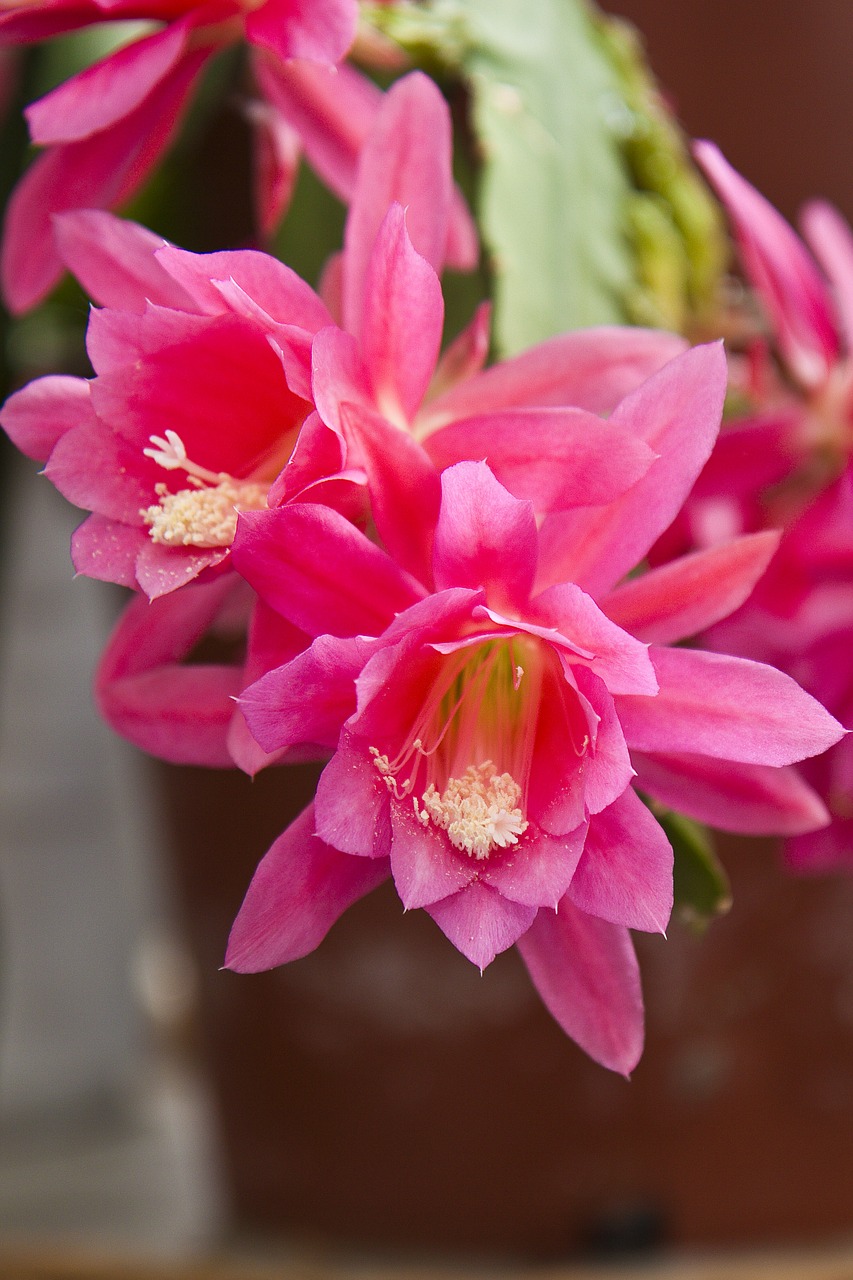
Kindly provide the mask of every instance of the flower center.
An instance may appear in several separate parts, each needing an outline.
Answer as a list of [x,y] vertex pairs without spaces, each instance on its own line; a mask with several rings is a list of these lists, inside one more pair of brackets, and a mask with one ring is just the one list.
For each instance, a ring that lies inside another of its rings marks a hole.
[[543,663],[535,642],[516,636],[508,640],[490,640],[447,656],[406,740],[393,760],[371,745],[372,762],[394,798],[401,802],[411,796],[414,814],[423,826],[431,824],[446,832],[453,847],[479,860],[487,859],[495,850],[515,845],[528,828],[525,805],[542,684]]
[[192,462],[180,437],[175,431],[167,430],[164,437],[150,436],[151,447],[142,452],[166,470],[181,470],[187,475],[188,487],[173,492],[164,482],[154,486],[159,502],[139,511],[153,541],[162,545],[210,548],[230,546],[235,536],[238,511],[265,509],[268,486],[235,478],[224,472],[214,473]]

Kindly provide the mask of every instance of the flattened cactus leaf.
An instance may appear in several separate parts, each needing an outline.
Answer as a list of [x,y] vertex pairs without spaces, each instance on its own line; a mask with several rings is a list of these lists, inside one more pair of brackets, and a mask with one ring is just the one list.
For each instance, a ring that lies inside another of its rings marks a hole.
[[473,130],[480,159],[478,223],[494,269],[494,343],[501,355],[512,354],[564,330],[595,324],[624,323],[629,319],[628,299],[636,293],[637,279],[625,216],[630,189],[628,169],[620,151],[633,119],[625,107],[617,69],[608,56],[599,27],[583,0],[537,0],[531,5],[515,0],[433,0],[432,5],[369,7],[365,14],[430,69],[438,64],[463,78],[470,88]]
[[460,0],[468,13],[473,42],[464,64],[472,88],[474,129],[482,151],[479,216],[483,237],[493,259],[495,275],[495,339],[502,353],[511,354],[566,329],[627,320],[626,300],[635,288],[635,269],[623,218],[630,190],[628,173],[620,152],[626,120],[618,81],[585,6],[577,0],[537,0],[534,14],[517,0]]

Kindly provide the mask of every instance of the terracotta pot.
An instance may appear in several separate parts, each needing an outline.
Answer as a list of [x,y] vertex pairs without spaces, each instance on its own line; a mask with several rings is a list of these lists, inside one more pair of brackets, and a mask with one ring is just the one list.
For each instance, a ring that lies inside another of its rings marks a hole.
[[199,973],[206,1047],[238,1221],[338,1243],[483,1255],[555,1256],[588,1244],[661,1242],[700,1245],[802,1240],[853,1229],[853,884],[848,880],[795,881],[783,875],[770,846],[730,840],[723,851],[735,889],[736,909],[701,938],[674,924],[670,938],[639,938],[648,1008],[647,1051],[630,1084],[588,1061],[543,1011],[515,952],[499,957],[482,979],[421,912],[404,915],[392,891],[379,891],[350,910],[312,956],[266,975],[240,976],[219,970],[230,923],[259,854],[310,793],[311,770],[273,771],[251,783],[240,776],[172,768],[166,778],[176,833],[176,868]]

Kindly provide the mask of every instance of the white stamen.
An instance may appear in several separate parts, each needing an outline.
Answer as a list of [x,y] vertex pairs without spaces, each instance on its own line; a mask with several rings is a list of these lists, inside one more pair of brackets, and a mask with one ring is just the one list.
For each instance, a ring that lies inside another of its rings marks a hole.
[[260,510],[266,506],[267,487],[250,481],[236,480],[225,472],[214,473],[189,461],[186,448],[179,434],[167,428],[164,437],[151,435],[151,446],[142,452],[166,470],[184,470],[190,487],[173,492],[163,482],[154,486],[159,502],[139,511],[147,528],[153,542],[169,546],[221,547],[230,546],[236,533],[237,515],[240,510]]
[[165,469],[172,470],[184,467],[187,460],[187,453],[181,437],[174,430],[167,429],[164,437],[153,435],[149,437],[151,445],[155,448],[147,448],[143,450],[143,455],[149,457]]
[[423,795],[424,810],[438,828],[446,830],[453,846],[480,860],[487,859],[494,848],[505,848],[515,844],[529,826],[520,808],[521,788],[509,773],[498,774],[492,761],[486,761],[478,766],[470,766],[461,778],[450,778],[441,796],[432,783]]

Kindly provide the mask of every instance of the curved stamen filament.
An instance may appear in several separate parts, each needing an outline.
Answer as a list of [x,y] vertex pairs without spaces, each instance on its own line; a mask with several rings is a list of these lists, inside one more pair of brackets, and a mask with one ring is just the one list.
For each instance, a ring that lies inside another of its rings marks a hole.
[[167,471],[182,470],[186,475],[190,487],[173,492],[163,483],[154,486],[158,502],[139,511],[153,542],[171,546],[190,546],[208,548],[231,546],[236,532],[237,515],[240,510],[259,510],[266,506],[267,486],[251,481],[236,479],[224,472],[215,473],[190,461],[183,441],[177,432],[167,429],[163,437],[151,435],[150,446],[142,452]]
[[370,746],[373,762],[392,796],[399,801],[411,796],[416,819],[426,827],[431,822],[446,832],[453,846],[479,859],[488,857],[493,850],[515,844],[528,826],[523,810],[529,780],[542,683],[542,662],[536,646],[513,637],[503,641],[488,640],[476,648],[457,651],[443,663],[412,729],[393,759]]

